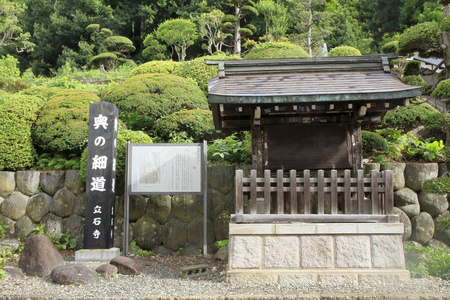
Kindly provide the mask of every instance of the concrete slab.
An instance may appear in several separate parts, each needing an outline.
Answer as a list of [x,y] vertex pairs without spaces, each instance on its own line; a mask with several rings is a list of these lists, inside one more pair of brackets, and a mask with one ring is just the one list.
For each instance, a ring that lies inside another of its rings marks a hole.
[[116,257],[120,256],[120,249],[118,248],[112,248],[108,249],[85,249],[79,250],[75,252],[75,261],[109,261]]

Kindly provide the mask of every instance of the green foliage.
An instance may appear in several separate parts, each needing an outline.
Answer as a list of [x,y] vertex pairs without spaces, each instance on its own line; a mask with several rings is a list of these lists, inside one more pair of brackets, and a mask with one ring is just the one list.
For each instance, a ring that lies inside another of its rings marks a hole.
[[405,253],[416,253],[425,254],[417,261],[412,264],[408,262],[406,266],[410,272],[413,277],[423,277],[429,275],[439,277],[443,279],[450,279],[450,251],[446,249],[435,248],[431,247],[425,247],[405,246],[404,249]]
[[173,74],[175,68],[181,64],[179,62],[169,61],[150,61],[148,62],[143,64],[133,69],[130,75],[130,76],[134,76],[142,74],[153,73]]
[[8,92],[15,93],[29,87],[29,85],[21,80],[8,77],[0,77],[0,89],[4,90]]
[[129,38],[122,36],[108,36],[104,41],[104,42],[110,50],[115,51],[121,53],[126,53],[135,51],[136,49],[132,42]]
[[328,55],[331,56],[360,56],[361,54],[361,52],[357,49],[353,47],[349,46],[339,46],[329,51]]
[[450,17],[446,16],[448,17],[444,18],[440,25],[440,27],[441,31],[446,32],[450,32]]
[[117,106],[119,110],[119,118],[126,124],[129,129],[148,131],[152,129],[155,122],[160,118],[183,109],[207,109],[208,105],[204,93],[196,86],[184,78],[169,74],[143,74],[132,77],[120,84],[111,88],[104,89],[100,94],[102,100],[111,102]]
[[208,140],[221,134],[215,130],[213,123],[212,112],[208,110],[198,109],[194,110],[184,110],[176,112],[157,121],[155,125],[155,132],[163,141],[173,142],[171,134],[175,133],[179,134],[184,133],[185,137],[190,139],[195,142],[200,142],[203,140]]
[[[450,231],[450,216],[446,216],[446,217],[439,219],[439,221],[437,223],[437,228],[441,230]],[[447,193],[450,193],[450,184],[449,180],[447,180],[446,187]],[[440,177],[443,178],[450,178],[448,177]]]
[[[136,131],[121,129],[119,125],[119,128],[117,138],[117,145],[116,168],[116,194],[123,194],[124,182],[125,170],[126,150],[126,146],[128,140],[131,143],[139,143],[146,144],[153,143],[152,139],[145,133],[141,131]],[[86,180],[87,156],[87,148],[83,151],[80,163],[80,175],[82,180]]]
[[426,90],[428,86],[425,80],[419,75],[411,75],[409,76],[405,76],[401,78],[402,82],[403,82],[406,84],[413,86],[422,86],[424,91]]
[[363,152],[366,157],[379,153],[386,151],[388,148],[388,144],[385,138],[384,138],[379,134],[375,132],[366,131],[362,131],[363,148]]
[[18,59],[12,56],[8,55],[0,57],[0,73],[2,77],[11,78],[19,78],[20,76],[20,71],[18,67]]
[[222,240],[220,241],[216,241],[215,243],[217,247],[217,249],[220,249],[228,245],[229,241],[230,240]]
[[37,97],[22,95],[6,95],[1,98],[0,105],[0,170],[9,170],[13,171],[26,169],[34,165],[36,157],[36,151],[33,145],[31,135],[31,130],[39,112],[44,104],[43,100]]
[[34,229],[29,232],[28,232],[26,236],[43,235],[49,237],[52,242],[57,250],[57,251],[68,250],[73,250],[76,248],[76,244],[71,237],[70,231],[68,230],[64,233],[55,234],[51,235],[52,234],[45,233],[45,229],[46,223],[42,223],[35,226]]
[[437,178],[429,179],[424,182],[421,190],[427,193],[445,195],[449,193],[450,193],[450,177],[439,177]]
[[408,106],[401,106],[398,110],[394,111],[388,111],[384,117],[381,123],[381,127],[389,127],[393,129],[401,129],[404,131],[408,131],[419,126],[419,125],[423,124],[425,120],[438,111],[429,104],[416,99],[417,100],[411,100],[411,104]]
[[251,163],[251,139],[250,135],[247,131],[241,139],[235,133],[223,139],[214,140],[212,144],[208,145],[207,153],[208,159],[211,164],[224,165],[242,165]]
[[89,62],[89,66],[96,68],[100,67],[100,65],[104,65],[105,69],[109,70],[115,67],[118,58],[116,54],[109,52],[105,53],[102,53],[91,58]]
[[255,45],[244,57],[246,59],[254,59],[277,58],[286,58],[305,57],[309,57],[308,53],[301,47],[297,45],[287,42],[274,42],[270,43],[260,43]]
[[440,82],[433,91],[431,95],[434,97],[440,98],[442,99],[446,99],[450,98],[450,79],[448,79]]
[[214,60],[229,60],[240,59],[240,57],[235,55],[226,56],[226,55],[222,53],[217,55],[205,56],[197,58],[193,60],[184,62],[179,65],[174,69],[173,74],[182,77],[193,80],[200,88],[203,92],[207,93],[208,85],[208,80],[217,76],[218,76],[218,69],[216,65],[206,65],[205,60],[209,59]]
[[410,76],[419,75],[420,69],[420,61],[412,60],[407,60],[405,64],[403,70],[403,75],[406,76]]
[[40,98],[46,102],[50,97],[58,93],[64,92],[68,91],[67,90],[60,88],[45,87],[39,86],[33,86],[31,87],[20,91],[20,94],[23,95],[34,96]]
[[380,48],[380,52],[383,53],[397,53],[399,49],[398,41],[392,41],[385,44]]
[[403,32],[399,39],[399,48],[400,54],[404,55],[418,51],[421,57],[442,57],[442,49],[440,46],[440,30],[439,26],[437,22],[423,22],[409,28]]
[[36,121],[36,125],[33,129],[33,136],[34,142],[41,150],[52,152],[81,153],[87,143],[88,132],[89,110],[90,103],[99,102],[99,97],[93,93],[78,91],[71,91],[55,94],[50,98]]
[[0,222],[0,238],[4,238],[5,236],[5,229],[9,227],[8,226],[3,224],[4,223]]
[[81,158],[79,154],[62,154],[58,153],[54,154],[50,153],[44,153],[39,156],[35,165],[32,169],[41,170],[64,170],[73,169],[78,170],[80,166],[80,158]]

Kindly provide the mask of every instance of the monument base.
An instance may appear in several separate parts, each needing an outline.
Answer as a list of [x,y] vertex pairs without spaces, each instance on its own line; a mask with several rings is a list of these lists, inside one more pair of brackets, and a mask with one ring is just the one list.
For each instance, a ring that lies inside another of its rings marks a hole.
[[120,249],[115,247],[114,248],[106,249],[85,249],[79,250],[75,252],[75,261],[109,261],[116,257],[120,256]]

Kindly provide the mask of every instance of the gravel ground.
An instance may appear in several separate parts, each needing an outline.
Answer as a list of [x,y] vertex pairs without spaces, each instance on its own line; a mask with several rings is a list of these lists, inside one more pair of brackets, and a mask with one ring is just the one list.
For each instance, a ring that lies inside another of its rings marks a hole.
[[[229,284],[225,282],[225,274],[226,264],[213,258],[193,257],[173,257],[150,256],[133,258],[143,267],[143,273],[138,276],[127,276],[119,274],[109,279],[103,279],[98,283],[79,286],[61,285],[52,282],[48,279],[29,276],[20,279],[16,279],[9,276],[0,281],[0,299],[165,299],[170,300],[185,299],[310,299],[450,299],[450,281],[432,277],[421,279],[413,279],[406,284],[372,285],[326,285],[318,283],[305,285],[287,284],[263,284],[259,285],[235,284]],[[179,277],[180,267],[193,265],[206,264],[211,267],[211,275],[188,279]],[[81,262],[94,269],[105,262]],[[72,258],[66,258],[67,263],[75,263]]]

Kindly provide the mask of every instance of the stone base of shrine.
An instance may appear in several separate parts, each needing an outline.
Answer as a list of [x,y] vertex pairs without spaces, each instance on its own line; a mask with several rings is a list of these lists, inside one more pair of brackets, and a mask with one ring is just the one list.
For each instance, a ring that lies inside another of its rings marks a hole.
[[79,250],[75,252],[75,261],[109,261],[116,257],[120,256],[120,249],[118,248],[112,248],[108,249],[85,249]]
[[403,224],[399,223],[322,223],[274,224],[242,224],[230,223],[229,262],[227,273],[227,281],[231,283],[275,283],[312,283],[316,282],[344,284],[402,282],[410,280],[409,272],[405,268],[405,263],[402,240]]

